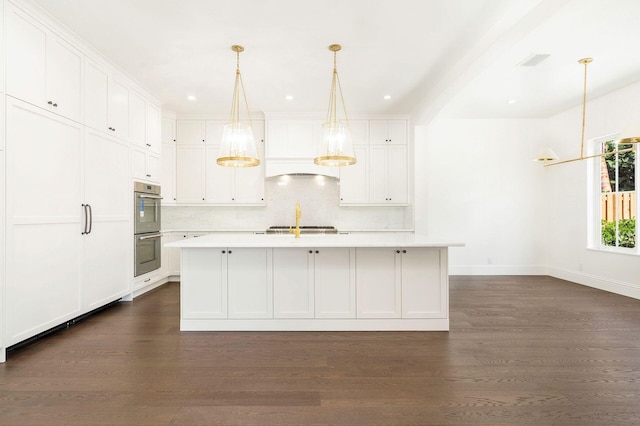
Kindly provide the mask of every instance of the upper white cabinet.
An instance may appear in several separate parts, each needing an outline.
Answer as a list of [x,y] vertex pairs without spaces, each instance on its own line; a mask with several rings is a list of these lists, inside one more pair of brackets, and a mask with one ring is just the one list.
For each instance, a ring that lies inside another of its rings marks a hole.
[[160,110],[153,103],[149,102],[136,92],[131,91],[129,95],[129,122],[130,138],[134,146],[156,154],[160,154],[161,148],[160,127],[161,123],[160,114]]
[[163,117],[161,123],[161,164],[160,177],[163,198],[162,203],[164,205],[176,203],[176,120],[172,118]]
[[129,98],[129,121],[130,139],[132,140],[134,149],[133,152],[133,174],[134,178],[156,182],[160,182],[161,178],[160,151],[161,153],[160,130],[160,110],[154,105],[135,92],[131,91]]
[[368,121],[368,133],[360,127],[352,127],[352,137],[354,141],[367,139],[367,144],[354,144],[357,161],[355,165],[340,168],[340,205],[404,205],[408,204],[409,184],[407,126],[407,121],[398,119],[384,120],[377,119]]
[[85,106],[85,123],[94,129],[108,133],[123,139],[129,139],[129,90],[126,85],[111,75],[97,64],[91,61],[86,61],[85,70],[84,100]]
[[406,120],[396,119],[385,120],[379,119],[377,120],[370,120],[369,123],[370,144],[392,144],[407,145],[407,124]]
[[176,143],[179,145],[196,145],[205,143],[205,132],[206,124],[205,120],[177,120],[176,125]]
[[82,76],[83,56],[80,52],[64,41],[12,4],[7,3],[6,26],[7,41],[6,74],[6,92],[12,96],[76,121],[81,121],[82,113]]
[[243,168],[224,167],[217,164],[217,159],[225,121],[216,120],[177,120],[176,125],[176,204],[257,205],[264,205],[264,168],[263,155],[264,151],[263,130],[264,122],[254,122],[254,134],[261,162],[260,166]]
[[311,159],[316,157],[322,135],[322,120],[300,120],[274,119],[268,121],[266,127],[266,158],[306,158]]

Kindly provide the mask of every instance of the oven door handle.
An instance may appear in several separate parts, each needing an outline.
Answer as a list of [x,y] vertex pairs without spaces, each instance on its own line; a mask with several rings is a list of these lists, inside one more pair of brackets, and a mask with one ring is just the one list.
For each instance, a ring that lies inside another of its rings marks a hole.
[[139,194],[138,196],[139,198],[156,199],[162,200],[164,198],[158,195],[157,195]]
[[156,233],[158,234],[147,235],[138,237],[139,240],[144,240],[156,238],[159,238],[163,235],[160,233]]

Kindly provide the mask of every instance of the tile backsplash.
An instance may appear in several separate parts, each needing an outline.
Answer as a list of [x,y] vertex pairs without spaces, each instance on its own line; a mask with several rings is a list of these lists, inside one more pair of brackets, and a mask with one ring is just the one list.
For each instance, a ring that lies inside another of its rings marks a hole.
[[339,179],[310,175],[288,175],[266,179],[265,184],[265,206],[255,207],[237,206],[164,206],[162,210],[163,229],[182,230],[261,230],[273,225],[295,225],[295,206],[298,201],[301,207],[301,225],[325,225],[334,226],[340,230],[413,230],[413,210],[411,206],[401,207],[384,206],[348,207],[339,207]]

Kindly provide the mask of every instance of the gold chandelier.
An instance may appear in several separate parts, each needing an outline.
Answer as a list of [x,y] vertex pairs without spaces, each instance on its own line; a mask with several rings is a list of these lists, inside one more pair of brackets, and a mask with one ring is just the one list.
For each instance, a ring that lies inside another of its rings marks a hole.
[[[582,117],[581,139],[580,156],[572,159],[559,161],[559,157],[554,153],[552,149],[548,147],[542,151],[535,161],[543,162],[545,167],[579,161],[587,159],[608,156],[615,154],[627,152],[635,150],[635,145],[630,148],[586,156],[584,154],[585,120],[586,114],[586,94],[587,72],[587,65],[594,60],[589,57],[578,60],[578,63],[584,65],[583,96]],[[640,125],[635,125],[623,133],[621,138],[616,141],[617,146],[621,145],[636,144],[640,142],[640,129]]]
[[[336,53],[341,50],[340,44],[331,44],[328,49],[334,54],[334,64],[327,119],[323,126],[323,137],[321,141],[319,151],[317,157],[313,159],[315,164],[326,166],[345,166],[357,163],[353,147],[347,114],[336,65]],[[338,100],[340,101],[342,112],[342,119],[338,119]]]
[[[231,107],[230,120],[224,127],[217,163],[222,166],[233,167],[247,167],[258,166],[260,163],[252,130],[251,119],[247,100],[239,65],[239,54],[244,51],[243,46],[238,45],[234,45],[230,48],[237,54],[237,62],[235,82]],[[242,98],[246,110],[247,122],[240,121],[240,105],[241,99],[240,92],[242,92]]]

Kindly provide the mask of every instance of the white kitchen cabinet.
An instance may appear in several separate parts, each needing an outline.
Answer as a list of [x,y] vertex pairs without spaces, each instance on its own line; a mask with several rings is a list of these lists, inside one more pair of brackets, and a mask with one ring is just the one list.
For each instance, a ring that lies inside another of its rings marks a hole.
[[348,205],[352,204],[359,205],[367,204],[369,201],[369,163],[368,158],[369,150],[369,146],[354,146],[354,151],[356,156],[357,162],[351,166],[340,167],[340,180],[339,184],[340,196],[340,205]]
[[447,253],[445,249],[409,248],[402,250],[402,318],[446,318],[448,314],[448,298]]
[[[167,265],[168,267],[168,276],[180,276],[181,272],[180,267],[180,262],[181,258],[180,253],[180,249],[177,248],[163,247],[164,252],[168,257]],[[187,233],[181,232],[173,232],[165,234],[168,235],[166,241],[167,243],[189,238],[188,237]]]
[[357,309],[358,318],[445,318],[448,312],[447,299],[448,294],[446,270],[441,268],[446,262],[446,250],[431,248],[360,248],[356,248],[356,267],[358,304]]
[[205,143],[205,120],[176,120],[176,143],[179,145],[196,145]]
[[160,180],[162,195],[162,205],[176,205],[176,146],[174,142],[162,143],[161,163],[160,170]]
[[129,159],[129,146],[124,142],[100,132],[87,130],[84,148],[84,203],[89,205],[91,210],[91,232],[83,238],[84,243],[83,272],[83,297],[85,310],[92,310],[129,293],[132,273],[132,245],[133,241],[131,233],[131,189]]
[[161,178],[160,171],[160,156],[145,149],[133,148],[133,177],[139,180],[147,181],[155,183],[159,183]]
[[81,311],[82,272],[81,268],[84,221],[82,203],[82,128],[79,124],[18,100],[7,98],[7,155],[6,185],[13,189],[6,194],[6,241],[8,249],[6,253],[6,278],[5,297],[12,302],[6,304],[5,344],[9,346],[46,330],[78,315]]
[[163,198],[162,205],[175,205],[177,200],[176,193],[176,133],[176,119],[167,117],[161,117],[161,166],[160,175],[162,194]]
[[397,145],[407,145],[407,121],[402,119],[391,119],[389,120],[369,120],[369,138],[370,144],[377,145],[386,145],[390,144]]
[[353,205],[359,206],[366,205],[406,205],[408,201],[408,149],[406,135],[407,120],[369,120],[368,131],[362,129],[361,123],[353,127],[352,132],[354,139],[360,141],[368,137],[368,144],[354,145],[357,161],[355,165],[340,168],[340,205],[346,206]]
[[369,146],[369,204],[383,204],[404,205],[408,203],[408,170],[407,145],[390,145]]
[[[207,204],[233,204],[256,205],[264,205],[264,171],[263,160],[261,157],[261,164],[254,167],[244,167],[238,168],[221,166],[217,164],[217,158],[220,146],[215,145],[206,147],[206,193],[205,200]],[[257,151],[261,152],[260,147]]]
[[273,248],[273,281],[274,303],[274,318],[355,318],[356,297],[354,259],[354,249],[348,248],[325,248],[321,249],[301,248]]
[[314,258],[312,249],[300,248],[273,248],[273,283],[274,305],[274,318],[314,318],[315,314],[314,305]]
[[7,257],[8,297],[12,302],[7,318],[8,335],[11,345],[120,297],[129,291],[132,258],[130,156],[128,145],[98,132],[85,131],[82,125],[18,100],[10,100],[7,105],[7,143],[9,155],[7,159],[7,183],[12,189],[7,198],[7,244],[11,248]]
[[176,119],[169,117],[161,117],[161,143],[176,143]]
[[203,143],[201,146],[195,145],[177,145],[176,150],[176,192],[177,204],[204,204],[206,195],[205,191],[206,151],[206,147]]
[[227,250],[228,318],[246,319],[253,318],[273,318],[272,256],[272,250],[263,248],[236,248]]
[[6,70],[6,89],[8,94],[42,108],[76,121],[81,121],[82,86],[81,81],[83,56],[80,52],[64,41],[12,4],[7,3],[6,29],[7,35]]
[[105,132],[125,140],[129,140],[129,90],[126,85],[113,76],[94,62],[87,60],[85,64],[84,84],[85,124],[97,130]]
[[181,319],[228,318],[227,293],[227,250],[212,248],[200,250],[182,250],[181,269],[181,280],[187,280],[194,285],[186,292],[181,286]]
[[357,318],[401,318],[401,295],[401,278],[402,274],[401,267],[401,253],[400,249],[384,248],[356,248],[357,313]]
[[314,256],[315,318],[356,318],[356,298],[355,261],[355,248],[333,248],[314,249]]
[[129,124],[130,138],[133,143],[134,147],[159,155],[161,142],[160,133],[160,110],[153,104],[145,100],[142,96],[131,90],[129,98]]
[[265,158],[288,158],[307,159],[316,157],[318,152],[320,142],[322,135],[322,128],[323,120],[281,119],[272,119],[267,121],[266,128],[266,147]]
[[181,271],[181,279],[194,284],[190,292],[181,292],[181,315],[182,319],[229,318],[247,319],[252,318],[273,318],[273,300],[271,270],[271,249],[248,248],[226,249],[215,248],[201,250],[182,250]]
[[176,149],[176,204],[240,205],[264,205],[264,169],[262,153],[264,153],[262,133],[263,122],[254,123],[256,141],[262,164],[256,167],[238,168],[219,166],[217,162],[220,143],[225,122],[218,120],[177,120],[176,127],[177,142]]

